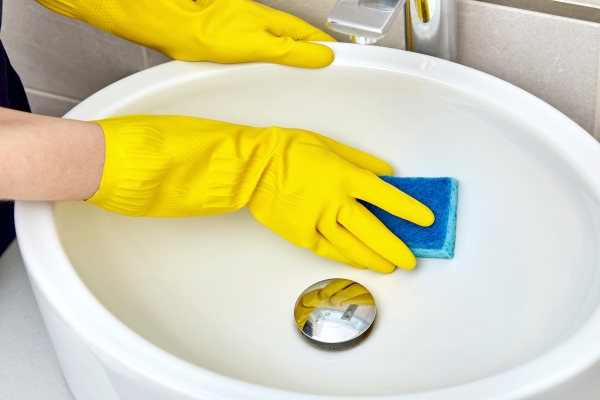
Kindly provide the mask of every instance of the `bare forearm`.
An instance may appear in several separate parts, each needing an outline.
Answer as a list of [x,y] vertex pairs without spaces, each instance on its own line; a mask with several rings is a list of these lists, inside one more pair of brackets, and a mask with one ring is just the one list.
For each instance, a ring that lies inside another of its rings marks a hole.
[[0,108],[0,199],[29,200],[80,200],[89,198],[96,192],[99,186],[103,169],[105,152],[104,137],[101,127],[94,123],[34,115]]

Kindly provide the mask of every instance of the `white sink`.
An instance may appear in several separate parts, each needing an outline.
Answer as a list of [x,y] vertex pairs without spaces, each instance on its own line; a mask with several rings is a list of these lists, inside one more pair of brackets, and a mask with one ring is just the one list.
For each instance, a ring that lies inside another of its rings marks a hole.
[[[228,215],[180,219],[128,218],[82,203],[18,203],[16,216],[20,244],[36,296],[67,379],[77,399],[332,399],[336,396],[400,399],[600,399],[600,145],[577,125],[549,105],[510,84],[457,64],[405,51],[333,43],[336,59],[332,66],[317,71],[263,64],[230,65],[172,62],[131,76],[92,96],[69,113],[67,117],[86,120],[131,113],[183,114],[258,126],[278,125],[312,130],[370,152],[391,162],[400,176],[451,176],[460,180],[456,257],[451,260],[420,260],[415,271],[398,270],[388,275],[354,269],[319,257],[291,245],[256,222],[246,209]],[[329,278],[348,278],[367,286],[377,301],[378,319],[370,337],[357,348],[337,353],[319,351],[303,341],[292,317],[296,297],[310,284]]]

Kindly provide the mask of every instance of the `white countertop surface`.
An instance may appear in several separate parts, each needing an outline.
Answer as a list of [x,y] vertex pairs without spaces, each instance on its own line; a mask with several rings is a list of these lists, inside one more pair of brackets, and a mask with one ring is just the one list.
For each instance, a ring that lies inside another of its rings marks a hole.
[[33,294],[16,240],[0,258],[0,400],[70,400],[74,399],[65,380]]

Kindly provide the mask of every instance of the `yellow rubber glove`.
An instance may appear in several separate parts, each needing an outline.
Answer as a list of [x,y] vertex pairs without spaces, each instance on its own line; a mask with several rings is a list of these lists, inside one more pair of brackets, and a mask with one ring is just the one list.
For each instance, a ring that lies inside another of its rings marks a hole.
[[170,116],[132,115],[97,121],[104,130],[106,145],[104,172],[98,192],[88,201],[108,210],[132,216],[176,217],[209,215],[234,211],[247,204],[256,219],[274,232],[298,246],[311,249],[314,253],[360,268],[370,268],[379,272],[392,272],[395,265],[407,269],[413,269],[417,262],[411,251],[355,198],[365,200],[397,216],[424,226],[433,224],[434,215],[427,207],[380,179],[377,175],[390,175],[394,170],[384,161],[320,135],[308,131],[275,127],[257,128],[191,117]]
[[288,14],[248,0],[36,0],[42,5],[62,15],[81,20],[109,33],[158,51],[175,59],[189,61],[212,61],[222,63],[233,63],[262,61],[302,67],[315,68],[327,66],[333,61],[333,54],[330,48],[307,41],[335,41],[332,37],[298,18]]
[[374,306],[375,302],[369,291],[361,285],[353,281],[344,279],[335,279],[323,288],[312,291],[303,295],[295,306],[294,315],[299,328],[303,328],[308,318],[315,308],[335,308],[348,305],[359,305]]

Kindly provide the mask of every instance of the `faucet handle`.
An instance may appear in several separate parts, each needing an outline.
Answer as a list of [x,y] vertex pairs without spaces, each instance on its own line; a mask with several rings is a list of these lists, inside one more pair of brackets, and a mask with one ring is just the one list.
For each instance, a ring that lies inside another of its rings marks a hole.
[[405,1],[406,0],[339,0],[328,15],[327,20],[327,27],[331,30],[349,35],[353,42],[361,44],[372,44],[384,37],[392,25]]
[[452,61],[457,60],[457,0],[339,0],[327,16],[327,27],[332,30],[349,35],[353,42],[361,44],[373,44],[384,37],[394,22],[401,8],[405,5],[405,36],[406,50],[430,55]]

